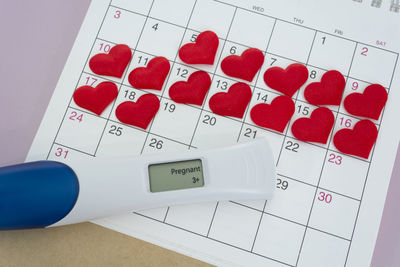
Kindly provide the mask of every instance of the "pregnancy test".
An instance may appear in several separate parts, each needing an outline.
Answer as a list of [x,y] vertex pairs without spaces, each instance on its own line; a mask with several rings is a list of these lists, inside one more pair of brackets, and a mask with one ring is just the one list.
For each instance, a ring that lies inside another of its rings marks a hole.
[[0,230],[46,227],[76,223],[120,213],[172,205],[214,201],[256,199],[272,199],[276,183],[276,172],[272,152],[265,138],[259,138],[254,141],[204,150],[199,149],[182,152],[153,154],[131,157],[107,158],[89,158],[85,160],[68,161],[68,165],[54,161],[38,161],[0,168]]

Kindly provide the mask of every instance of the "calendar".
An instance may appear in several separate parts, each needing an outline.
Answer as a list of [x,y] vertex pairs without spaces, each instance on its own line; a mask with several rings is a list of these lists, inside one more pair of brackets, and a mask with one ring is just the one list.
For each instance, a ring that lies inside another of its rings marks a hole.
[[[94,221],[98,224],[219,266],[350,266],[369,266],[373,252],[399,139],[398,127],[400,74],[397,67],[400,46],[398,9],[387,1],[377,8],[364,2],[347,0],[336,1],[288,0],[281,1],[237,0],[93,0],[89,9],[27,158],[28,161],[47,159],[66,163],[93,157],[113,157],[187,150],[249,141],[260,136],[266,136],[273,151],[277,169],[276,195],[273,200],[231,201],[175,206],[139,211]],[[317,107],[308,103],[304,97],[304,90],[307,85],[320,79],[328,70],[336,70],[342,73],[346,82],[343,97],[379,82],[388,92],[388,101],[379,119],[373,121],[378,130],[377,140],[368,158],[362,158],[342,153],[336,149],[332,141],[334,132],[353,127],[361,118],[348,113],[342,105],[329,107],[336,119],[327,144],[304,142],[295,138],[290,129],[296,119],[309,116]],[[283,134],[258,126],[250,119],[250,109],[260,103],[271,103],[280,93],[268,87],[261,77],[270,66],[286,67],[294,63],[304,64],[309,72],[307,82],[291,97],[295,104],[295,112]],[[214,114],[209,106],[209,98],[217,92],[226,92],[229,87],[241,80],[227,76],[221,69],[221,61],[229,55],[239,55],[248,48],[257,48],[263,52],[265,61],[253,80],[246,83],[251,87],[252,97],[242,119]],[[160,101],[159,111],[146,129],[125,124],[118,120],[114,111],[124,101],[135,101],[146,93],[155,94]],[[105,81],[111,81],[118,86],[118,96],[99,116],[76,105],[72,97],[76,88],[86,85],[95,86]],[[202,106],[180,104],[172,101],[168,91],[174,82],[187,80],[190,75],[199,70],[207,72],[211,79],[211,85]],[[220,40],[213,65],[192,65],[182,62],[177,52],[183,44],[194,42],[199,33],[207,30],[215,32]],[[132,58],[121,79],[94,74],[89,66],[89,59],[100,53],[108,53],[116,44],[127,44],[132,51]],[[135,89],[128,81],[128,75],[133,69],[146,66],[149,60],[161,55],[169,61],[171,67],[163,87],[160,91]]]

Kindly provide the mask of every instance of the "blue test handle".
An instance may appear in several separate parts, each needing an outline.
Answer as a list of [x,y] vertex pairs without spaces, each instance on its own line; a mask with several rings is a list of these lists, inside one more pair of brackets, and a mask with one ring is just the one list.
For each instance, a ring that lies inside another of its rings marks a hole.
[[68,214],[74,206],[77,200],[79,192],[79,183],[76,175],[72,169],[63,163],[52,161],[39,161],[9,166],[0,168],[0,230],[6,230],[45,227],[54,223],[60,220]]

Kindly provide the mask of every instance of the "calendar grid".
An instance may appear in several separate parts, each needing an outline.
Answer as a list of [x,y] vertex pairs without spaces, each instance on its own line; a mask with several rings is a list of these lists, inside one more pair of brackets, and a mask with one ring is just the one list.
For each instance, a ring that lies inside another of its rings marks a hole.
[[[334,136],[332,131],[327,147],[316,144],[307,142],[306,143],[321,148],[325,149],[325,156],[320,174],[316,185],[281,174],[278,175],[311,187],[315,190],[314,195],[306,224],[295,221],[266,211],[267,201],[264,201],[262,210],[240,203],[233,201],[230,202],[256,211],[261,213],[256,232],[250,249],[246,249],[217,239],[210,236],[210,231],[220,202],[216,202],[211,220],[206,235],[195,232],[170,223],[167,220],[168,213],[170,208],[168,206],[163,220],[161,220],[135,212],[133,213],[194,234],[259,256],[282,264],[288,266],[297,266],[301,253],[308,228],[349,242],[346,258],[345,267],[348,258],[365,188],[367,181],[375,146],[372,148],[370,159],[366,160],[350,155],[345,155],[368,164],[367,174],[363,183],[363,187],[360,199],[329,189],[319,186],[327,156],[330,151],[338,153],[338,151],[330,149],[329,144]],[[264,215],[268,215],[274,217],[305,227],[301,245],[297,257],[296,264],[293,265],[253,251],[259,231],[260,226]],[[320,189],[329,192],[351,199],[358,202],[357,212],[350,239],[344,237],[309,225],[310,220],[317,193]],[[325,69],[308,64],[313,46],[317,33],[321,33],[350,41],[355,44],[350,66],[346,78],[346,85],[349,78],[370,84],[372,83],[360,79],[349,76],[355,53],[358,44],[364,44],[342,37],[327,33],[291,22],[276,18],[260,13],[217,0],[212,1],[222,3],[234,7],[235,9],[228,31],[224,39],[220,38],[223,42],[222,50],[216,65],[221,61],[222,53],[227,42],[243,46],[244,47],[250,47],[227,39],[237,10],[239,9],[247,11],[274,19],[274,24],[265,51],[262,50],[264,56],[271,55],[286,59],[295,62],[304,63],[279,55],[268,52],[269,44],[277,21],[282,21],[288,23],[314,31],[314,35],[311,47],[305,65],[325,71]],[[134,49],[132,49],[133,53],[138,52],[152,56],[156,56],[143,51],[139,51],[137,48],[148,19],[152,19],[179,27],[185,29],[179,47],[182,45],[185,35],[188,30],[199,33],[200,32],[189,28],[189,24],[196,6],[197,0],[194,3],[186,27],[149,16],[154,2],[153,0],[146,16],[146,15],[112,5],[110,1],[90,51],[93,51],[96,41],[99,40],[113,44],[115,43],[99,38],[99,33],[102,27],[110,7],[112,7],[146,17],[136,45]],[[47,156],[48,159],[54,145],[60,146],[91,156],[95,157],[108,123],[111,122],[120,124],[121,122],[111,119],[111,112],[107,118],[98,117],[106,121],[100,138],[95,150],[94,154],[88,153],[76,148],[64,145],[56,141],[61,127],[69,109],[77,110],[92,115],[91,113],[76,107],[71,106],[73,97],[71,97],[50,149]],[[187,105],[200,111],[196,126],[191,137],[189,144],[160,135],[151,132],[154,120],[150,124],[148,130],[139,129],[139,128],[124,124],[124,126],[146,133],[146,137],[141,150],[142,154],[150,134],[183,145],[188,146],[188,149],[195,148],[192,144],[200,120],[203,113],[212,114],[212,112],[204,109],[205,101],[201,107]],[[284,134],[280,133],[260,127],[251,123],[246,122],[246,115],[251,107],[248,105],[242,120],[229,117],[225,118],[241,123],[239,134],[237,140],[239,140],[243,130],[244,125],[250,126],[283,136],[283,139],[277,163],[278,164],[286,138],[295,139],[287,135],[290,127],[286,127]],[[168,81],[172,73],[172,70],[175,65],[180,65],[197,70],[201,70],[195,66],[188,65],[177,61],[178,52],[173,60],[168,60],[173,63],[166,80]],[[235,79],[216,73],[218,68],[216,67],[213,72],[207,71],[212,77],[212,82],[216,76],[234,82],[239,82]],[[257,89],[269,92],[276,93],[275,91],[258,87],[257,82],[262,70],[259,70],[254,85],[251,85],[253,94]],[[124,86],[134,88],[124,82],[128,69],[124,73],[120,82],[112,81],[118,85],[118,92]],[[83,69],[78,80],[76,88],[84,73],[85,74],[107,80],[108,78],[89,73]],[[335,125],[339,114],[353,118],[358,119],[358,117],[347,114],[341,113],[339,106],[335,117]],[[373,46],[368,44],[367,46],[374,47],[381,50],[396,54],[396,67],[399,54],[382,48]],[[167,84],[166,82],[159,98],[169,100],[164,94]],[[299,91],[294,99],[295,103],[308,103],[304,100],[298,99]],[[386,90],[390,91],[395,69],[393,71],[388,89]],[[381,121],[374,122],[377,127],[379,132]],[[90,52],[83,66],[86,66],[91,54]],[[117,101],[113,101],[112,110]],[[381,119],[383,118],[384,109],[382,112]]]
[[[329,145],[328,146],[325,153],[325,154],[321,170],[319,176],[317,184],[312,203],[307,221],[306,227],[304,233],[299,252],[296,262],[296,266],[297,266],[299,261],[304,242],[306,236],[307,228],[309,228],[309,224],[311,217],[311,216],[316,199],[317,193],[320,190],[319,186],[323,172],[329,150]],[[347,76],[345,76],[345,84],[347,84],[348,76],[350,73],[354,58],[357,46],[357,42],[354,48],[352,57],[349,68],[347,74]],[[338,112],[337,110],[336,115],[334,118],[334,124],[335,126],[336,122],[338,116],[339,110],[339,106],[338,108]],[[330,144],[333,137],[333,134],[331,134],[328,143],[329,144]],[[350,242],[351,244],[351,239]]]

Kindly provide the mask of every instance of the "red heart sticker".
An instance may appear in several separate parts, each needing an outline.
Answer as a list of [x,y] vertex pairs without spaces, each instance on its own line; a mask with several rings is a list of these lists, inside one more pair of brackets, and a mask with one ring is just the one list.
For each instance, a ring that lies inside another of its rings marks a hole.
[[219,42],[218,36],[214,32],[210,31],[204,31],[197,36],[195,43],[188,43],[182,46],[179,51],[179,56],[182,61],[188,64],[202,64],[213,65],[215,56],[218,48]]
[[342,74],[338,71],[334,70],[330,70],[325,73],[322,77],[320,82],[314,82],[310,84],[305,88],[304,95],[305,99],[310,103],[314,105],[340,105],[342,97],[346,82]]
[[170,64],[168,60],[164,57],[156,57],[149,61],[146,67],[139,67],[132,70],[128,77],[129,83],[134,87],[138,89],[148,89],[161,90],[170,69]]
[[159,99],[153,94],[145,94],[140,97],[136,102],[127,101],[120,104],[117,108],[115,113],[118,120],[124,123],[142,128],[142,129],[146,129],[151,121],[154,117],[158,110],[160,105]]
[[266,70],[264,74],[264,81],[267,86],[288,96],[292,97],[299,88],[307,81],[308,77],[308,69],[303,64],[295,63],[288,66],[284,69],[279,67],[272,67]]
[[377,138],[378,133],[377,129],[375,125],[372,121],[366,120],[361,120],[355,124],[354,129],[342,129],[336,132],[333,139],[333,143],[338,150],[343,153],[353,155],[367,159]]
[[211,79],[208,73],[204,71],[196,71],[190,75],[187,82],[185,81],[180,81],[176,82],[170,87],[169,91],[169,95],[172,100],[178,103],[199,105],[200,106],[202,105],[205,97],[210,87],[211,83]]
[[98,115],[100,115],[113,100],[117,97],[118,93],[118,89],[116,85],[112,82],[105,81],[99,84],[95,87],[87,86],[82,86],[76,89],[73,95],[73,99],[78,106],[90,111]]
[[271,104],[261,103],[256,105],[251,109],[250,116],[253,122],[258,126],[274,130],[282,133],[292,116],[295,110],[295,106],[293,101],[290,97],[286,96],[279,96],[274,98]]
[[374,84],[367,86],[363,93],[353,93],[347,96],[344,101],[344,106],[347,112],[351,114],[356,116],[365,117],[377,120],[379,118],[383,108],[385,106],[388,96],[386,89],[381,85],[377,84]]
[[228,92],[220,92],[215,94],[210,98],[209,102],[209,106],[212,111],[216,114],[223,116],[230,116],[240,118],[242,118],[245,112],[247,106],[251,99],[252,93],[251,88],[247,84],[239,82],[234,84],[229,88]]
[[221,68],[224,73],[229,76],[242,79],[251,82],[259,69],[260,69],[264,61],[264,54],[259,49],[253,48],[249,48],[243,52],[240,56],[234,55],[227,56],[221,63]]
[[96,74],[100,75],[111,76],[121,78],[128,64],[131,59],[132,55],[131,49],[127,45],[119,44],[112,47],[108,54],[101,53],[94,56],[90,59],[89,64],[90,69]]
[[302,141],[309,142],[314,142],[319,143],[326,144],[330,133],[334,123],[334,116],[331,110],[325,107],[321,107],[314,110],[309,118],[300,118],[295,121],[292,125],[291,129],[294,137]]

